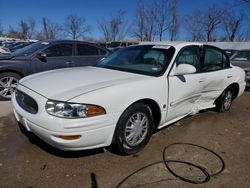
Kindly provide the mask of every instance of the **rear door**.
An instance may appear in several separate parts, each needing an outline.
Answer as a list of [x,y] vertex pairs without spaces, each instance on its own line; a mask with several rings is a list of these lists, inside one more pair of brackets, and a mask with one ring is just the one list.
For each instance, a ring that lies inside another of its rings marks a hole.
[[202,87],[201,108],[206,108],[210,106],[212,107],[214,103],[214,101],[218,98],[225,88],[227,86],[231,83],[232,77],[231,69],[228,57],[226,55],[221,49],[215,47],[209,46],[205,46],[204,49],[203,53],[202,76],[202,81],[203,85]]
[[169,84],[169,99],[168,108],[167,121],[175,120],[190,113],[196,106],[196,104],[199,100],[201,96],[202,82],[202,75],[200,71],[201,69],[201,46],[187,46],[182,49],[179,53],[176,59],[173,67],[171,72],[174,71],[177,66],[181,64],[188,64],[193,65],[196,69],[196,73],[184,75],[173,76],[169,76],[168,80]]
[[106,51],[102,49],[97,47],[98,46],[91,45],[87,43],[76,43],[76,53],[74,57],[74,60],[76,64],[76,66],[87,66],[96,65],[98,61],[104,57],[105,57],[106,53],[107,53]]

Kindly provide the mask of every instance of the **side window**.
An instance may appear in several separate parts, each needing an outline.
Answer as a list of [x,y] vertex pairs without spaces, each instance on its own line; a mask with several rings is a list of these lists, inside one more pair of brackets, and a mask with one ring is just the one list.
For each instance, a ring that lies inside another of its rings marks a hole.
[[178,66],[180,64],[188,64],[192,65],[196,68],[197,72],[199,72],[201,68],[200,57],[200,47],[198,46],[190,46],[183,49],[177,58],[176,65]]
[[203,72],[207,72],[219,70],[223,69],[224,67],[223,53],[219,50],[214,48],[209,47],[205,47],[205,55],[204,59]]
[[96,47],[85,44],[77,44],[78,57],[79,56],[88,56],[95,55],[99,55],[98,51],[98,47],[97,49]]
[[43,53],[46,53],[47,57],[51,57],[66,56],[72,56],[72,44],[56,44],[58,45],[54,45],[50,47],[49,47],[43,51],[45,52]]

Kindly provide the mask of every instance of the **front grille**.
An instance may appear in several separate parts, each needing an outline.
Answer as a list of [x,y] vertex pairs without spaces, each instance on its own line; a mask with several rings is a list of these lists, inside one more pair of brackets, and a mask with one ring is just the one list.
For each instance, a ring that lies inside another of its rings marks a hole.
[[32,98],[26,94],[18,90],[16,90],[15,93],[17,103],[26,111],[32,114],[36,114],[38,111],[38,105],[36,101]]

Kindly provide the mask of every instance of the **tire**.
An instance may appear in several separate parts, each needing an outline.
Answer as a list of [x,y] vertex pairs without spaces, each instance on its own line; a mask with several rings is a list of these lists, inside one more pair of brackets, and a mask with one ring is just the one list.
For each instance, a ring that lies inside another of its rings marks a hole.
[[115,131],[112,144],[112,148],[119,154],[124,155],[129,155],[134,154],[138,152],[143,149],[150,139],[151,136],[154,129],[154,127],[153,118],[151,110],[146,104],[142,103],[136,103],[124,111],[119,120]]
[[216,103],[216,108],[218,112],[225,112],[230,110],[232,103],[232,102],[234,98],[233,95],[234,97],[233,89],[234,88],[230,87],[226,89],[217,100]]
[[11,96],[15,89],[18,83],[18,82],[21,78],[21,76],[15,73],[11,72],[3,72],[5,73],[0,73],[0,101],[10,100],[11,98]]

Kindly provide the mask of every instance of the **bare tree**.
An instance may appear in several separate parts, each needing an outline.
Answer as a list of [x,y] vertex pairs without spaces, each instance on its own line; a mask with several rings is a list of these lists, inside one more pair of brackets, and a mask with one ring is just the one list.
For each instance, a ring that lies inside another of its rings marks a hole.
[[12,27],[9,28],[8,35],[10,37],[22,39],[28,39],[32,38],[32,37],[34,33],[35,25],[35,21],[32,19],[28,20],[30,21],[22,20],[20,20],[19,24],[18,22],[18,27],[19,28],[15,29]]
[[98,21],[98,25],[100,30],[103,34],[104,38],[106,42],[112,41],[116,41],[117,39],[121,40],[122,39],[127,35],[128,29],[127,22],[125,19],[124,14],[125,16],[125,11],[121,10],[119,10],[115,16],[113,16],[108,20]]
[[23,35],[18,31],[13,28],[14,27],[9,26],[9,31],[8,29],[7,37],[14,38],[21,38],[19,39],[23,38]]
[[177,35],[179,30],[179,19],[177,7],[177,0],[172,0],[171,15],[171,20],[169,30],[170,36],[170,40],[173,41],[177,39]]
[[200,41],[205,40],[203,28],[202,23],[201,25],[198,21],[197,23],[198,18],[202,13],[202,12],[198,10],[196,11],[191,15],[189,15],[185,16],[185,21],[184,19],[185,25],[185,27],[187,31],[190,35],[191,37],[191,41]]
[[36,23],[34,19],[32,18],[31,17],[28,21],[28,25],[29,29],[27,35],[28,38],[31,39],[33,37],[35,29]]
[[4,32],[4,29],[1,23],[1,19],[0,22],[0,36],[2,36]]
[[81,37],[84,37],[90,30],[90,26],[86,24],[86,22],[85,18],[81,17],[77,17],[76,15],[70,15],[66,17],[63,29],[66,35],[73,39],[77,39]]
[[148,41],[153,41],[155,37],[157,32],[156,27],[157,11],[157,9],[156,8],[152,6],[151,8],[146,9],[146,22],[145,26],[146,24],[145,35],[145,40]]
[[146,23],[146,16],[145,5],[141,3],[141,4],[138,5],[136,14],[134,22],[134,27],[133,32],[132,34],[136,37],[140,39],[140,41],[144,41],[145,38],[144,33],[145,35]]
[[25,20],[21,20],[19,24],[20,30],[19,31],[21,40],[22,39],[28,39],[29,26],[27,22]]
[[104,39],[106,42],[110,42],[111,41],[111,37],[109,24],[104,21],[98,21],[99,30],[103,33]]
[[42,20],[42,30],[41,32],[37,34],[36,38],[40,39],[41,40],[56,39],[61,30],[61,27],[59,25],[52,22],[45,17],[43,17]]
[[159,36],[159,40],[162,41],[164,33],[170,28],[170,20],[168,15],[170,14],[171,1],[169,0],[161,0],[159,1],[154,1],[155,4],[154,4],[156,11],[156,22],[157,32]]
[[240,26],[244,18],[244,16],[243,11],[240,15],[236,15],[234,10],[226,10],[222,21],[223,28],[225,31],[226,36],[227,34],[227,40],[229,41],[233,41],[235,40],[237,36],[235,36],[239,33],[240,27]]
[[207,41],[212,41],[216,38],[214,38],[216,32],[221,25],[223,16],[225,13],[225,11],[215,6],[211,6],[207,11],[203,11],[197,10],[191,15],[190,15],[186,18],[188,19],[187,24],[187,28],[189,32],[192,35],[194,40],[195,38],[200,39],[204,39]]
[[150,41],[154,40],[155,37],[157,32],[156,28],[157,22],[157,11],[156,7],[152,4],[146,6],[146,5],[142,3],[138,5],[137,10],[136,17],[134,21],[134,27],[133,32],[132,34],[137,37],[142,41]]
[[213,6],[209,8],[207,13],[202,14],[200,17],[199,23],[204,26],[204,30],[206,34],[206,40],[208,41],[212,41],[214,40],[214,36],[215,32],[221,24],[222,22],[222,16],[224,15],[224,11],[222,9],[215,7],[217,6]]
[[250,3],[250,0],[239,0],[245,3]]

